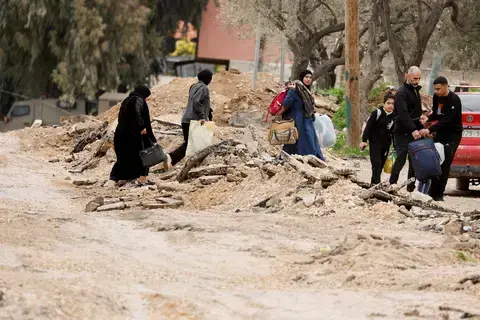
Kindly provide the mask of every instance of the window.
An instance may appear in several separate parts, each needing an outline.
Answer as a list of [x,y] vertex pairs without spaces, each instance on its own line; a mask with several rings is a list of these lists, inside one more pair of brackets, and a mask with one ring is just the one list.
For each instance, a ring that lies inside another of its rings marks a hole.
[[13,109],[11,115],[13,117],[20,117],[25,116],[30,114],[30,106],[28,105],[15,105]]
[[480,94],[460,94],[459,96],[462,103],[462,106],[463,112],[480,112]]

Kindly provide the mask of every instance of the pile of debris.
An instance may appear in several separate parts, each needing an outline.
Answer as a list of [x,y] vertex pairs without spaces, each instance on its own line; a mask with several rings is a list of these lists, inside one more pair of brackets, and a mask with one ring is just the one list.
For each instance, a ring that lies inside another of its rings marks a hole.
[[[209,86],[212,105],[214,112],[214,120],[218,126],[227,126],[244,127],[250,124],[262,125],[266,115],[266,111],[274,96],[283,89],[283,85],[279,84],[279,79],[267,73],[259,73],[256,89],[252,89],[252,73],[241,73],[233,69],[229,71],[223,71],[214,75],[212,82]],[[194,78],[176,78],[170,84],[152,89],[152,95],[147,99],[152,117],[156,117],[168,115],[176,115],[180,118],[187,103],[189,88],[198,80]],[[332,116],[339,108],[335,97],[316,96],[315,98],[318,112]],[[99,116],[99,119],[113,123],[118,116],[119,104]]]

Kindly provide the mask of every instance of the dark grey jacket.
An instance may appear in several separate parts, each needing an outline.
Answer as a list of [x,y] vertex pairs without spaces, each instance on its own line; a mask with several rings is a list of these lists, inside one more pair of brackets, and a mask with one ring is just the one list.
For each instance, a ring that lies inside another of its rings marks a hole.
[[203,83],[204,82],[199,81],[190,88],[189,92],[189,96],[186,109],[182,118],[182,123],[190,123],[191,120],[209,120],[210,106],[210,99],[208,86]]

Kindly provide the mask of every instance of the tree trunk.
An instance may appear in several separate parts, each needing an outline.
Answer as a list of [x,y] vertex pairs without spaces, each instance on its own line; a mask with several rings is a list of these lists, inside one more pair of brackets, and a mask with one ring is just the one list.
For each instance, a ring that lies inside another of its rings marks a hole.
[[293,60],[291,75],[290,80],[292,81],[298,79],[300,73],[309,67],[309,58],[305,56],[297,55],[294,56],[294,62]]
[[[310,64],[314,71],[320,70],[323,64],[329,60],[329,57],[327,52],[327,48],[321,43],[318,45],[318,49],[313,52],[310,58]],[[327,71],[316,80],[316,88],[326,89],[333,88],[336,82],[336,75],[335,70],[336,66],[332,66],[325,70]]]
[[261,72],[266,71],[264,70],[265,64],[265,50],[267,41],[267,37],[264,33],[261,37],[260,42],[260,50],[259,65],[258,69],[260,73]]

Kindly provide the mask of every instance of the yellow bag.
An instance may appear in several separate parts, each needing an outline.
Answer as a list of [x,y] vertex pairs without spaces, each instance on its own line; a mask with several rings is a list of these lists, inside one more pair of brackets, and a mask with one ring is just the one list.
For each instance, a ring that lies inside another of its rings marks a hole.
[[384,172],[388,174],[390,174],[392,171],[393,165],[395,161],[396,157],[396,154],[393,150],[388,156],[384,166]]
[[274,120],[271,125],[267,138],[267,140],[270,144],[274,145],[295,144],[298,139],[298,132],[296,128],[295,129],[295,124],[293,119],[289,120]]

